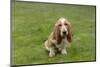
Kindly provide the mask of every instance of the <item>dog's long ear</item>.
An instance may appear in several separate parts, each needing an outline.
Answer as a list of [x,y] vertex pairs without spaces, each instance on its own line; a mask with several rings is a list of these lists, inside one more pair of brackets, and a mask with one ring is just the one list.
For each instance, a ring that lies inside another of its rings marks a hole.
[[72,28],[70,23],[68,23],[67,26],[68,33],[67,38],[68,42],[72,42]]
[[55,24],[54,37],[54,38],[57,42],[57,44],[61,43],[62,38],[61,37],[60,33],[60,29],[57,23]]

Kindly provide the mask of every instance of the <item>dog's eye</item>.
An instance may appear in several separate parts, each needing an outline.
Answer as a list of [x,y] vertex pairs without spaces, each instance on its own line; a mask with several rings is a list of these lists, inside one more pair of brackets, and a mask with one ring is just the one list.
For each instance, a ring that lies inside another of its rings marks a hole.
[[67,25],[67,23],[64,24]]
[[62,26],[60,23],[58,26]]

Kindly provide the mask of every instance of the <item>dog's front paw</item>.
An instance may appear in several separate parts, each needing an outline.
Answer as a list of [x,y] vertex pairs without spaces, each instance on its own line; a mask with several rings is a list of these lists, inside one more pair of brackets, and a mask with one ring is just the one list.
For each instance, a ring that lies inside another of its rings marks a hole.
[[66,49],[62,49],[61,52],[61,54],[67,55],[67,53]]
[[54,52],[50,52],[49,55],[49,57],[51,57],[55,56],[55,53]]

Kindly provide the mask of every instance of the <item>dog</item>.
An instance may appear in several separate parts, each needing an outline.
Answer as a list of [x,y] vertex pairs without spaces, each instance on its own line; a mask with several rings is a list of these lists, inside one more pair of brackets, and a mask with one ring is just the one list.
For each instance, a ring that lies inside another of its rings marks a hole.
[[53,32],[52,31],[48,38],[45,42],[44,45],[47,51],[49,51],[49,57],[51,57],[55,56],[57,52],[61,52],[59,53],[64,54],[66,55],[67,53],[66,48],[69,42],[70,44],[72,41],[72,29],[71,24],[68,20],[63,17],[62,17],[58,19],[55,25],[55,28]]

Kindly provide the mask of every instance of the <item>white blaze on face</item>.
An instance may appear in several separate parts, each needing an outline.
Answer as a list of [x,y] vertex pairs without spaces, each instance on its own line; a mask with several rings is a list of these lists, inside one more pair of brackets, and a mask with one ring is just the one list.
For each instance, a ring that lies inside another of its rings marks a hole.
[[63,32],[67,32],[65,33],[68,34],[67,28],[65,24],[65,21],[67,21],[63,18],[61,18],[60,21],[62,26],[61,27],[61,36],[65,35],[63,33]]

